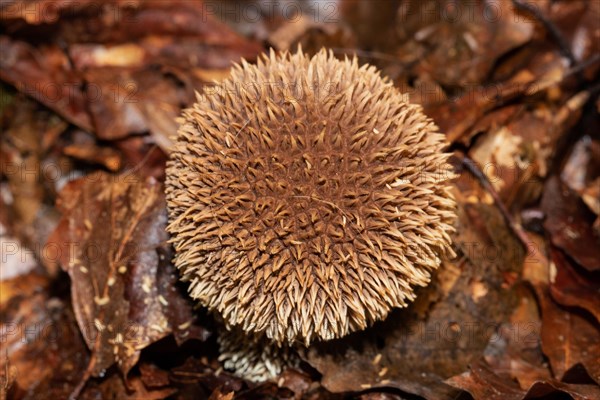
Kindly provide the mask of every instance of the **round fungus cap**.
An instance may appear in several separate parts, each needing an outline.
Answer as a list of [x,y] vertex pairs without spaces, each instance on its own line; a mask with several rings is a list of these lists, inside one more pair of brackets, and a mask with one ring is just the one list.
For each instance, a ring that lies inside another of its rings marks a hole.
[[439,266],[441,255],[453,255],[450,236],[456,215],[448,181],[454,176],[445,151],[445,139],[434,123],[370,65],[359,66],[357,58],[340,60],[324,50],[311,58],[300,50],[293,54],[263,56],[254,66],[244,61],[232,69],[231,76],[198,96],[197,103],[182,113],[181,124],[167,167],[166,192],[169,214],[169,229],[176,252],[175,263],[183,279],[190,282],[190,295],[208,308],[219,313],[227,325],[249,333],[263,335],[279,345],[334,339],[364,328],[385,317],[393,307],[405,307],[415,296],[414,287],[428,285],[431,272]]

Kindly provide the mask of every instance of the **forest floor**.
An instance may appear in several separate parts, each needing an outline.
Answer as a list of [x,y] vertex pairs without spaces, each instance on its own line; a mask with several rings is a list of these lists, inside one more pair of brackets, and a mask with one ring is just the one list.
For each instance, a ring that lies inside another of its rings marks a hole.
[[[600,1],[538,0],[401,1],[397,0],[266,1],[17,0],[0,3],[0,125],[0,245],[0,399],[180,399],[319,398],[516,400],[545,398],[600,399]],[[164,189],[165,165],[181,109],[193,104],[197,92],[228,76],[231,65],[243,58],[253,63],[267,49],[294,50],[299,46],[312,55],[324,46],[340,57],[357,54],[360,63],[373,63],[432,118],[447,137],[458,177],[453,184],[459,212],[454,244],[457,257],[445,261],[413,304],[361,333],[303,352],[301,367],[284,370],[275,380],[254,384],[225,371],[218,359],[219,324],[190,300],[171,262],[173,251],[167,241]]]

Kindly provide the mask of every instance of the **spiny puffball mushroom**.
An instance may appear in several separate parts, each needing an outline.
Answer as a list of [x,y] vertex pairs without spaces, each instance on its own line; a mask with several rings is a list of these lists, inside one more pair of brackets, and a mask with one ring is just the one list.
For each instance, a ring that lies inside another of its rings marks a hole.
[[235,374],[253,382],[260,382],[274,378],[280,374],[284,369],[291,367],[299,367],[300,359],[296,353],[294,348],[287,346],[278,346],[272,343],[264,336],[250,334],[234,328],[230,330],[222,330],[219,334],[218,338],[219,350],[219,361],[222,362],[225,369],[233,371]]
[[454,176],[448,163],[449,153],[444,152],[445,141],[435,124],[371,66],[359,66],[356,58],[340,60],[324,50],[312,58],[298,49],[298,53],[264,56],[254,66],[244,61],[232,69],[231,76],[197,97],[197,103],[185,110],[167,168],[166,191],[169,214],[169,229],[176,252],[174,263],[190,286],[190,295],[221,316],[227,325],[255,335],[263,335],[278,345],[309,344],[314,341],[334,339],[362,329],[385,317],[393,307],[404,307],[415,298],[414,287],[428,285],[430,273],[440,265],[442,255],[453,255],[450,236],[455,218],[455,205],[447,181]]

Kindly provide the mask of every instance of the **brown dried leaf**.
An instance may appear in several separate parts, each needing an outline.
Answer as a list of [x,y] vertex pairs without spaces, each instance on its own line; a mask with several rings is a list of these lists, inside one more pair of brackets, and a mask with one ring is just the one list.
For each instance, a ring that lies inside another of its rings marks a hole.
[[[161,72],[153,69],[131,70],[121,69],[116,76],[113,68],[95,68],[85,72],[85,78],[88,83],[88,97],[97,99],[89,103],[89,108],[97,135],[101,139],[113,140],[123,138],[133,133],[142,133],[150,131],[160,138],[167,138],[177,130],[175,119],[179,114],[181,105],[188,103],[191,99],[187,98],[187,94],[184,90],[177,88],[177,84],[164,76]],[[156,141],[165,148],[169,147],[170,141],[161,140]]]
[[31,0],[29,1],[12,1],[2,5],[0,16],[0,20],[23,20],[28,24],[37,25],[45,23],[55,23],[61,13],[67,13],[75,11],[80,11],[90,4],[94,5],[94,0],[84,0],[75,2],[69,1],[43,0]]
[[87,131],[92,131],[92,122],[86,110],[86,104],[89,100],[81,89],[82,82],[77,72],[70,69],[67,57],[57,46],[50,45],[36,48],[25,42],[13,40],[5,36],[0,36],[0,46],[4,55],[0,59],[0,79],[14,86],[20,91],[32,97],[49,108],[68,121]]
[[177,391],[176,389],[171,387],[155,388],[147,388],[142,381],[141,378],[135,377],[127,381],[128,385],[127,389],[132,388],[133,393],[129,394],[125,397],[119,397],[125,400],[136,400],[140,399],[149,400],[159,400],[166,399],[175,394]]
[[223,373],[215,374],[215,370],[212,366],[207,364],[206,360],[201,360],[190,357],[183,364],[172,369],[170,375],[170,379],[174,386],[178,388],[183,398],[196,398],[207,397],[214,391],[218,389],[227,392],[233,391],[238,393],[244,386],[242,379],[233,376],[227,373]]
[[551,252],[554,270],[551,276],[550,292],[554,300],[558,303],[564,306],[573,306],[583,308],[592,314],[600,324],[600,280],[598,276],[582,273],[585,271],[580,271],[566,258],[562,252],[552,247]]
[[93,143],[87,143],[83,144],[72,144],[68,145],[63,148],[63,154],[89,163],[97,163],[114,172],[119,170],[121,166],[121,156],[116,150],[111,147],[105,147],[99,146]]
[[546,253],[546,247],[547,241],[541,235],[529,232],[528,236],[530,240],[529,244],[530,248],[524,265],[522,277],[523,280],[529,282],[533,285],[548,285],[550,277],[549,276],[550,262]]
[[[411,54],[425,54],[419,61],[417,71],[418,75],[428,75],[441,84],[453,86],[473,86],[482,82],[498,58],[510,50],[522,45],[531,39],[534,27],[531,22],[515,14],[512,2],[508,0],[494,1],[480,0],[475,2],[431,1],[412,1],[400,7],[398,29],[400,38]],[[414,42],[424,50],[414,50]]]
[[[571,148],[569,155],[565,161],[560,174],[563,182],[573,190],[579,193],[585,189],[588,183],[592,186],[594,177],[600,175],[600,140],[595,140],[588,135],[583,135]],[[596,182],[594,186],[599,190],[600,183]],[[600,211],[596,212],[593,207],[588,204],[592,210],[598,215]]]
[[231,391],[227,392],[223,392],[218,388],[217,387],[212,393],[209,398],[209,400],[231,400],[234,398],[235,392]]
[[66,127],[66,123],[58,118],[51,116],[34,102],[26,98],[22,97],[14,101],[14,114],[2,131],[0,138],[1,159],[0,172],[8,181],[12,200],[10,209],[14,214],[15,221],[21,230],[25,230],[20,226],[27,226],[33,223],[42,205],[46,191],[45,184],[50,180],[42,162],[47,149],[43,145],[43,139],[48,132],[52,136],[62,133]]
[[[259,44],[245,39],[216,19],[207,9],[202,1],[153,1],[133,2],[121,0],[110,1],[102,7],[91,1],[54,3],[40,0],[32,4],[17,0],[3,10],[2,16],[13,37],[26,37],[39,29],[44,32],[45,42],[60,43],[62,47],[51,45],[33,45],[4,36],[0,37],[0,44],[7,55],[0,62],[0,78],[41,102],[72,123],[87,131],[95,131],[101,139],[123,138],[133,133],[152,132],[158,145],[165,149],[171,144],[168,139],[176,130],[175,117],[179,114],[181,107],[191,102],[194,90],[201,90],[193,70],[199,68],[228,70],[232,62],[241,58],[254,59],[261,49]],[[181,88],[181,83],[192,87]],[[172,75],[177,75],[179,80],[172,79]],[[49,25],[37,26],[41,22]]]
[[161,387],[168,386],[170,382],[169,379],[168,372],[164,370],[159,368],[153,364],[142,362],[144,363],[140,363],[139,368],[141,374],[140,378],[145,387],[152,389]]
[[570,396],[575,400],[592,400],[600,398],[600,389],[597,385],[574,384],[569,384],[553,380],[535,382],[529,389],[524,398],[526,400],[554,396],[559,396],[564,393]]
[[498,333],[492,337],[485,353],[485,360],[494,372],[510,376],[512,380],[518,382],[521,389],[526,390],[536,382],[551,379],[551,374],[540,348],[540,340],[541,320],[536,299],[532,290],[527,286],[521,286],[517,292],[520,298],[520,303],[511,316],[510,321],[505,323],[498,329]]
[[[62,41],[69,45],[77,43],[103,43],[112,44],[132,42],[144,46],[144,39],[152,40],[151,36],[160,43],[159,37],[183,38],[184,42],[189,42],[200,48],[199,42],[207,44],[226,47],[220,52],[213,52],[212,56],[222,54],[228,50],[239,51],[253,46],[256,52],[257,45],[245,40],[215,18],[203,1],[175,0],[167,2],[160,0],[106,0],[101,8],[95,0],[71,1],[41,0],[16,0],[2,10],[1,16],[15,36],[38,27],[32,25],[42,22],[48,23],[53,29],[43,31],[48,39],[54,41]],[[165,52],[173,59],[180,60],[186,52],[192,53],[183,47],[176,57],[171,48]],[[211,56],[204,60],[195,60],[201,63],[211,62]],[[102,55],[98,54],[94,59],[103,59]],[[196,57],[191,57],[185,62],[192,62]],[[221,64],[221,68],[229,66]],[[156,49],[156,44],[150,49]]]
[[595,217],[578,196],[562,183],[558,177],[554,176],[546,181],[541,206],[546,215],[544,226],[549,233],[552,243],[563,250],[580,265],[589,271],[600,271],[600,233],[591,228]]
[[483,362],[479,361],[470,366],[470,371],[454,377],[446,381],[448,384],[466,391],[473,396],[474,400],[516,400],[546,398],[551,398],[545,396],[559,396],[562,394],[568,394],[575,400],[593,400],[600,396],[600,388],[590,385],[582,385],[568,384],[552,380],[547,380],[535,382],[526,390],[521,389],[516,383],[509,378],[500,376],[496,374]]
[[460,375],[449,378],[446,382],[450,385],[468,392],[476,400],[520,400],[524,398],[525,391],[520,388],[518,384],[508,379],[502,379],[493,373],[489,367],[484,363],[480,361],[470,366],[470,370]]
[[[584,1],[563,1],[561,2],[551,2],[548,11],[549,16],[556,24],[565,38],[568,46],[577,62],[583,62],[597,55],[600,47],[600,31],[598,31],[598,22],[600,19],[600,3],[596,1],[582,2]],[[600,65],[596,63],[586,67],[585,76],[592,80]]]
[[554,303],[551,298],[547,287],[539,285],[536,289],[542,312],[542,328],[541,335],[543,352],[548,358],[554,374],[557,379],[561,380],[567,372],[579,364],[585,368],[590,377],[600,384],[600,363],[598,363],[598,354],[600,354],[600,326],[597,321],[587,315],[580,313],[570,312]]
[[508,81],[490,86],[479,86],[469,87],[455,97],[438,102],[429,102],[424,105],[425,112],[433,118],[440,128],[446,134],[448,142],[461,141],[466,144],[476,134],[491,128],[500,129],[518,110],[508,107],[497,109],[505,103],[527,94],[530,86],[524,83],[515,83]]
[[152,178],[144,180],[135,175],[124,175],[114,176],[103,173],[96,173],[69,183],[61,192],[58,204],[64,216],[49,241],[61,247],[60,262],[71,278],[72,302],[80,329],[95,358],[92,374],[98,377],[114,363],[126,374],[137,361],[141,349],[171,333],[176,327],[188,322],[181,330],[186,332],[192,323],[191,304],[181,300],[177,306],[182,308],[174,316],[171,312],[174,304],[169,302],[175,278],[170,262],[170,250],[166,244],[167,236],[165,232],[166,214],[162,185]]
[[131,377],[126,384],[118,373],[112,373],[103,380],[93,380],[86,386],[86,390],[77,399],[84,400],[111,399],[128,400],[160,400],[170,398],[178,391],[172,387],[163,387],[154,389],[145,387],[140,377],[136,376]]
[[514,208],[523,204],[530,204],[538,200],[543,188],[543,179],[547,176],[550,158],[553,154],[557,137],[548,137],[547,132],[555,129],[553,110],[545,106],[540,106],[533,112],[526,111],[524,107],[509,119],[484,132],[469,150],[469,154],[480,166],[507,207]]
[[6,383],[2,378],[8,371],[8,383],[14,386],[8,390],[14,398],[29,399],[33,400],[66,398],[78,381],[81,371],[85,369],[88,359],[84,343],[76,326],[75,319],[69,307],[56,298],[49,298],[47,294],[48,278],[39,275],[30,274],[13,279],[0,282],[0,291],[3,297],[9,299],[0,305],[0,340],[2,351],[0,358],[0,383],[2,383],[1,395]]
[[120,150],[127,162],[124,166],[129,170],[137,171],[139,175],[150,177],[151,176],[160,181],[164,181],[165,175],[165,167],[167,159],[166,153],[160,148],[150,143],[147,137],[141,136],[131,136],[115,142],[115,146]]
[[600,176],[591,182],[583,189],[582,194],[582,199],[587,206],[598,216],[600,216]]
[[453,99],[440,102],[434,102],[425,105],[424,109],[427,115],[431,116],[439,127],[441,131],[445,133],[449,142],[453,142],[459,140],[485,113],[490,111],[494,107],[495,103],[485,92],[483,89],[478,89],[472,93],[468,93]]

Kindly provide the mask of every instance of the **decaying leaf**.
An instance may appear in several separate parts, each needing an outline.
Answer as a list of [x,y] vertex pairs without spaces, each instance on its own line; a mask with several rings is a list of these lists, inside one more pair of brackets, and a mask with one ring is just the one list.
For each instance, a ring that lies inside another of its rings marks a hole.
[[30,273],[8,280],[0,282],[0,289],[2,300],[0,307],[0,340],[2,351],[0,358],[0,396],[7,390],[9,398],[35,400],[42,398],[66,398],[80,377],[81,371],[85,369],[89,357],[85,350],[85,344],[76,325],[74,316],[69,305],[56,298],[48,297],[49,279],[44,276]]
[[89,132],[94,132],[102,139],[121,139],[133,133],[150,132],[155,138],[156,143],[166,151],[170,145],[168,139],[176,127],[174,120],[183,106],[191,102],[195,90],[200,90],[204,82],[196,77],[195,70],[213,69],[228,70],[232,63],[242,57],[253,59],[261,49],[257,43],[244,39],[218,20],[202,1],[111,1],[103,8],[91,0],[80,2],[59,2],[37,1],[32,4],[22,1],[13,2],[2,9],[2,20],[15,36],[37,24],[47,24],[52,27],[49,38],[60,44],[34,44],[6,36],[0,36],[0,45],[7,56],[1,59],[0,78],[48,107],[73,124]]
[[532,36],[534,25],[529,21],[516,15],[508,0],[495,2],[483,0],[471,2],[434,1],[410,2],[400,7],[398,22],[399,37],[415,58],[422,56],[418,68],[426,75],[431,74],[436,81],[444,85],[472,85],[483,80],[497,58],[506,52],[527,42]]
[[166,223],[166,213],[161,184],[152,178],[144,179],[133,174],[111,175],[103,173],[95,173],[69,183],[63,190],[58,201],[64,217],[49,241],[61,248],[61,264],[70,275],[73,306],[81,332],[93,356],[92,376],[100,376],[116,362],[125,375],[137,361],[141,349],[173,332],[189,333],[193,320],[190,303],[173,295],[173,270],[169,268],[171,256],[164,227]]
[[[598,299],[600,260],[600,105],[598,79],[600,71],[600,1],[542,0],[375,0],[316,1],[224,0],[13,0],[0,2],[0,305],[0,399],[55,400],[79,393],[78,399],[244,399],[269,398],[320,399],[358,398],[362,399],[495,400],[557,399],[594,400],[600,399],[600,307]],[[461,212],[455,245],[459,258],[444,261],[429,287],[419,292],[409,308],[392,312],[388,320],[342,340],[312,347],[297,368],[284,370],[272,381],[258,385],[233,375],[219,361],[218,338],[222,332],[204,309],[194,309],[170,261],[173,255],[164,232],[165,213],[161,184],[165,179],[165,165],[180,110],[195,100],[195,91],[207,93],[212,81],[227,78],[233,60],[254,62],[258,53],[271,46],[295,50],[298,44],[310,55],[326,46],[339,58],[356,54],[360,62],[375,65],[412,101],[423,105],[459,157],[473,161],[455,184]]]
[[586,310],[594,316],[600,324],[600,279],[584,270],[578,268],[559,250],[552,248],[551,253],[553,265],[553,269],[550,275],[551,280],[550,291],[553,299],[558,303],[564,306],[579,307]]
[[562,249],[580,265],[590,271],[600,271],[600,233],[591,228],[595,218],[593,214],[581,200],[557,177],[552,177],[546,182],[541,206],[546,214],[545,227],[549,232],[552,243]]
[[474,400],[521,400],[541,398],[554,398],[549,396],[554,396],[558,397],[565,394],[576,400],[592,400],[600,397],[600,388],[592,385],[586,385],[568,384],[553,380],[547,380],[535,382],[526,390],[521,389],[515,382],[506,379],[496,374],[483,362],[478,362],[470,367],[470,371],[458,376],[453,377],[446,381],[453,386],[465,390],[471,394]]
[[598,354],[600,354],[600,328],[597,321],[587,314],[572,311],[561,307],[552,301],[547,287],[541,286],[535,289],[540,301],[542,316],[542,328],[541,335],[543,352],[548,358],[554,374],[557,379],[563,379],[566,373],[579,365],[583,366],[593,380],[600,384],[600,363],[598,363]]

